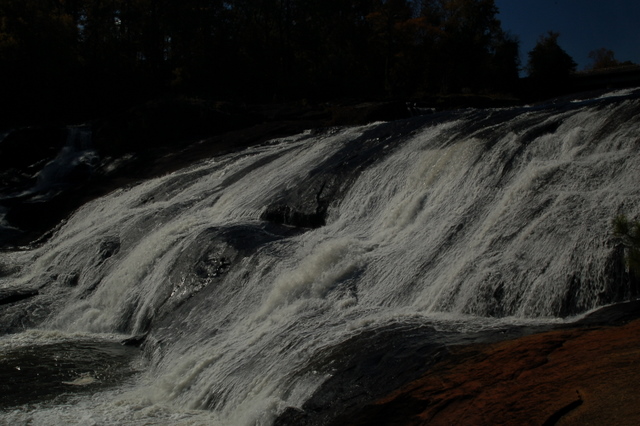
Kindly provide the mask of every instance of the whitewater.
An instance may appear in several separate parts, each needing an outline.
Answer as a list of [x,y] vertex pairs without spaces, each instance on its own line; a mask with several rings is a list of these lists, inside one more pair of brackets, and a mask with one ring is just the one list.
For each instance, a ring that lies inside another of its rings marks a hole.
[[[461,341],[489,330],[509,330],[514,327],[569,322],[599,307],[637,297],[623,263],[624,249],[612,234],[612,219],[621,213],[636,219],[640,213],[640,90],[624,90],[596,98],[514,108],[443,112],[396,121],[309,131],[203,161],[173,173],[114,191],[79,208],[40,246],[0,252],[0,290],[33,292],[35,296],[0,306],[0,357],[8,365],[2,373],[19,379],[26,369],[25,352],[50,368],[65,371],[52,395],[0,403],[0,421],[9,424],[111,424],[256,425],[287,424],[284,414],[347,408],[347,396],[373,397],[381,382],[397,385],[426,369],[438,344]],[[140,349],[120,346],[119,342],[133,336],[143,342]]]

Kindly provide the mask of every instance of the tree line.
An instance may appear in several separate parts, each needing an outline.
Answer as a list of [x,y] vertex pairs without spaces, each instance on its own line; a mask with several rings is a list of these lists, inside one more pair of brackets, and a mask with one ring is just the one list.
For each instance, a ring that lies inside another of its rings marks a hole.
[[340,98],[418,98],[428,95],[453,93],[508,92],[516,90],[519,67],[519,40],[502,30],[494,0],[1,0],[0,5],[0,93],[4,108],[22,114],[47,114],[62,109],[70,113],[90,115],[166,93],[172,93],[251,102],[268,102],[306,99],[312,102]]
[[486,89],[506,90],[518,77],[518,41],[501,30],[493,0],[148,0],[3,0],[0,4],[0,41],[2,98],[23,101],[62,98],[77,100],[93,96],[117,102],[169,90],[219,97],[256,100],[319,99],[341,96],[404,97],[428,93]]

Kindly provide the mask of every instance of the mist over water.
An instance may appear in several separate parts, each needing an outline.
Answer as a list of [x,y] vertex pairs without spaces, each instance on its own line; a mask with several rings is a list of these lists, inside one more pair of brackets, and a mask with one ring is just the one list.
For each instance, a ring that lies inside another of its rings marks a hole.
[[[0,323],[7,334],[2,338],[3,352],[51,343],[52,333],[63,335],[70,346],[78,335],[113,341],[133,335],[147,335],[141,353],[132,359],[137,373],[128,381],[87,394],[75,394],[73,404],[14,405],[0,414],[7,421],[43,424],[84,423],[269,425],[289,407],[304,408],[351,366],[359,371],[372,354],[379,354],[372,380],[383,380],[385,368],[400,375],[396,360],[405,355],[416,372],[429,358],[432,345],[479,331],[509,326],[564,321],[603,305],[636,297],[625,276],[621,248],[611,235],[611,220],[620,213],[635,218],[640,211],[640,100],[633,90],[593,100],[514,109],[461,111],[423,116],[396,122],[308,132],[196,164],[192,167],[118,191],[82,206],[43,246],[30,250],[0,253],[0,289],[37,289],[38,295],[0,307]],[[38,339],[23,339],[30,328],[39,330]]]

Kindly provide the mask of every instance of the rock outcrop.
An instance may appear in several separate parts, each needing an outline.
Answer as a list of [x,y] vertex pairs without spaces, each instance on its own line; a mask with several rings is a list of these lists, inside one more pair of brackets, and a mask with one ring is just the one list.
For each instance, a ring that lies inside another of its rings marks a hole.
[[502,342],[450,348],[451,356],[437,364],[419,379],[347,416],[341,416],[334,420],[334,425],[451,425],[455,424],[476,425],[633,425],[640,417],[640,397],[637,392],[640,375],[640,320],[636,319],[621,325],[595,325],[610,317],[601,313],[600,320],[588,320],[572,327],[549,331]]

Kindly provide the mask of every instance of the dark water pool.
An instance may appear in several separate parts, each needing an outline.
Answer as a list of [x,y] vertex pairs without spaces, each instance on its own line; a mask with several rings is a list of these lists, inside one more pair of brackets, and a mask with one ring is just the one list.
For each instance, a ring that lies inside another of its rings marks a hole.
[[140,354],[139,349],[122,345],[116,342],[92,341],[67,341],[37,345],[32,345],[0,351],[0,410],[23,405],[48,401],[63,402],[67,396],[79,393],[89,393],[118,384],[136,372],[131,362]]

